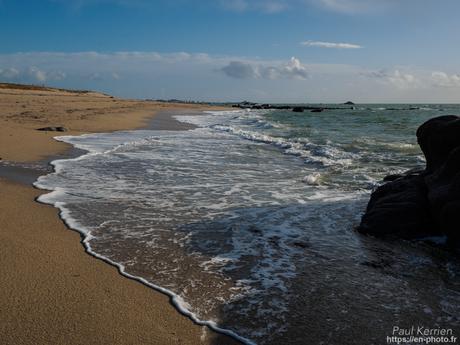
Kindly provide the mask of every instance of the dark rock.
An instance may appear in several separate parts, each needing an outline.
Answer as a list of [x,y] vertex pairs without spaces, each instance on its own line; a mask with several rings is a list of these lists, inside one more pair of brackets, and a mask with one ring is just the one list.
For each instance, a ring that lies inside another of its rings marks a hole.
[[452,115],[447,115],[434,118],[429,120],[419,127],[417,131],[417,136],[418,142],[427,160],[427,171],[431,172],[439,168],[446,161],[448,156],[452,150],[460,145],[460,117]]
[[304,112],[304,107],[293,107],[292,111],[295,112]]
[[67,128],[59,126],[57,127],[45,127],[36,129],[36,130],[41,131],[51,131],[64,132],[68,131]]
[[321,112],[325,111],[324,110],[323,108],[315,108],[311,110],[312,113]]
[[234,108],[249,109],[265,109],[288,110],[292,110],[297,109],[300,113],[300,109],[307,110],[316,110],[313,112],[320,112],[326,110],[335,110],[354,109],[354,107],[343,107],[345,106],[338,107],[322,106],[320,107],[316,105],[314,106],[306,106],[308,105],[303,106],[284,104],[259,104],[246,101],[240,103],[232,104],[225,104],[230,105]]
[[348,101],[343,104],[345,105],[354,105],[356,104],[351,101]]
[[388,268],[392,266],[392,263],[387,260],[383,259],[379,259],[381,260],[364,261],[360,263],[361,265],[370,267],[376,269],[383,269]]
[[405,176],[402,174],[391,174],[386,176],[383,179],[384,182],[390,182],[403,177]]
[[357,230],[362,233],[388,237],[417,238],[440,235],[447,236],[448,243],[460,248],[460,116],[440,116],[427,121],[418,128],[417,133],[418,142],[426,158],[427,164],[424,171],[413,169],[403,174],[386,176],[385,181],[391,181],[376,189],[372,194],[365,213]]
[[257,104],[251,102],[245,101],[244,101],[240,103],[239,102],[238,107],[244,109],[250,108],[249,109],[253,107],[253,106]]
[[373,193],[370,200],[365,214],[358,229],[362,233],[369,233],[379,236],[396,236],[404,238],[414,238],[429,235],[432,229],[429,217],[429,207],[423,177],[419,176],[409,176],[394,181],[381,186]]
[[428,192],[427,196],[431,206],[431,214],[434,219],[446,233],[451,233],[456,227],[459,232],[460,230],[459,222],[460,212],[460,146],[451,152],[447,159],[446,163],[433,173],[426,176],[425,181],[428,188]]
[[411,169],[401,174],[392,174],[388,175],[385,177],[383,179],[384,182],[390,182],[403,177],[413,175],[418,175],[423,173],[424,171],[417,168],[413,168],[415,169]]
[[460,247],[460,236],[459,225],[460,205],[460,201],[453,201],[448,203],[442,208],[440,216],[441,220],[440,219],[442,229],[443,229],[448,240],[450,245],[456,247],[456,248]]

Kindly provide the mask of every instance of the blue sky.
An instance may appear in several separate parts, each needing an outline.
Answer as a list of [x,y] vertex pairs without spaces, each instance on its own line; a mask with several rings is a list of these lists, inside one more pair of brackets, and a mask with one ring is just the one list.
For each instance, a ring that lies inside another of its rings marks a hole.
[[460,1],[454,0],[160,0],[0,0],[0,81],[44,84],[53,86],[101,90],[119,96],[141,98],[175,98],[218,101],[249,100],[265,102],[340,102],[350,99],[361,102],[460,102],[460,25],[457,18],[460,11]]

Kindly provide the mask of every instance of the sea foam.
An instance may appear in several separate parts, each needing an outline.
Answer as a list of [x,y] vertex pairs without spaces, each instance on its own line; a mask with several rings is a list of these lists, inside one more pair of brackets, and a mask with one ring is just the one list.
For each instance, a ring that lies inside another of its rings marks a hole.
[[[390,165],[402,169],[416,160],[417,153],[388,143],[398,142],[392,137],[380,137],[373,142],[357,140],[355,118],[343,118],[340,132],[336,130],[336,120],[323,115],[295,116],[287,112],[237,111],[211,112],[198,116],[179,116],[175,118],[200,126],[191,131],[131,131],[58,138],[88,152],[75,159],[53,161],[55,173],[39,178],[35,185],[52,192],[39,197],[39,201],[54,205],[61,210],[61,216],[70,227],[83,234],[86,251],[118,267],[121,273],[169,295],[177,308],[196,322],[234,337],[248,344],[274,344],[291,341],[293,327],[299,327],[302,334],[320,331],[303,329],[308,322],[299,324],[296,320],[311,320],[309,305],[328,311],[330,320],[324,320],[325,340],[330,343],[347,335],[348,315],[360,316],[360,306],[369,307],[367,299],[380,307],[375,319],[384,324],[397,311],[403,315],[418,315],[416,311],[430,308],[434,314],[423,313],[425,322],[451,320],[458,310],[451,302],[459,299],[439,283],[443,280],[435,273],[444,266],[457,273],[458,265],[427,260],[427,254],[417,247],[395,246],[360,237],[351,230],[358,221],[372,187]],[[420,294],[407,289],[408,285],[421,289]],[[312,129],[308,120],[323,123]],[[382,123],[369,123],[370,131]],[[420,298],[429,292],[431,300]],[[435,306],[440,303],[445,306],[441,311]]]

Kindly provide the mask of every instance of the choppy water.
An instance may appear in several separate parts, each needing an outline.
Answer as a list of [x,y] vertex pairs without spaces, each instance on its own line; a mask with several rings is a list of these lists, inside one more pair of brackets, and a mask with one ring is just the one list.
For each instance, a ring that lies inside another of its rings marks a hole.
[[460,113],[459,106],[431,105],[413,109],[409,106],[377,106],[373,105],[318,113],[294,113],[287,111],[245,111],[209,112],[202,115],[176,117],[181,121],[196,124],[199,128],[188,131],[132,131],[59,138],[89,152],[76,159],[54,161],[56,172],[38,179],[36,186],[54,191],[41,197],[40,201],[57,205],[70,226],[84,233],[89,251],[120,265],[127,274],[138,277],[174,295],[178,308],[213,326],[232,331],[250,342],[261,344],[382,344],[394,325],[423,325],[460,329],[460,263],[456,257],[421,243],[390,243],[358,235],[352,229],[358,223],[372,190],[385,175],[425,165],[416,141],[415,129],[427,119],[441,114]]

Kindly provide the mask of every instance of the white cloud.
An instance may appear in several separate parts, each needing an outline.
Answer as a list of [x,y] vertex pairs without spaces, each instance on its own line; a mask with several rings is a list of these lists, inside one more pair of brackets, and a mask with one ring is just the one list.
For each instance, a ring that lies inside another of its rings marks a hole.
[[0,78],[8,81],[12,80],[18,77],[20,73],[16,68],[10,67],[11,68],[1,69],[0,70]]
[[93,72],[95,73],[90,73],[88,76],[89,79],[95,81],[100,81],[104,79],[100,72]]
[[412,74],[400,72],[399,70],[395,70],[394,73],[388,76],[388,81],[397,87],[401,89],[405,89],[410,88],[419,87],[419,80]]
[[460,75],[458,74],[452,74],[450,75],[444,72],[436,71],[431,73],[431,78],[432,76],[433,85],[438,87],[451,88],[460,87]]
[[118,80],[120,79],[120,75],[118,73],[114,72],[93,72],[86,76],[90,80],[99,82],[104,81]]
[[240,79],[244,79],[259,78],[260,76],[259,72],[257,67],[249,63],[238,61],[230,61],[229,64],[220,69],[228,76],[234,78]]
[[361,46],[356,44],[346,43],[325,42],[321,41],[312,41],[311,40],[307,41],[301,42],[301,45],[305,46],[314,47],[328,48],[339,49],[357,49],[364,48]]
[[388,71],[384,69],[376,71],[368,71],[363,74],[366,76],[401,90],[423,87],[424,85],[422,78],[417,76],[412,73],[407,72],[396,69],[392,71]]
[[460,74],[451,74],[441,71],[432,71],[420,69],[418,70],[406,70],[399,68],[392,70],[380,69],[382,70],[366,71],[361,74],[379,82],[396,88],[400,90],[430,90],[450,88],[451,89],[460,89]]
[[281,75],[284,76],[297,79],[305,79],[309,76],[308,75],[306,67],[301,64],[300,60],[294,57],[292,57],[290,61],[285,65],[281,68]]
[[43,71],[39,69],[35,66],[31,66],[30,68],[29,66],[27,73],[30,77],[38,82],[45,82],[47,79],[46,72]]
[[44,83],[50,80],[55,81],[59,81],[64,80],[67,76],[65,72],[54,70],[45,71],[39,68],[34,65],[26,66],[21,68],[11,67],[3,69],[0,69],[0,81],[4,81],[31,82],[35,82]]
[[237,61],[231,61],[220,70],[225,73],[224,74],[230,77],[240,79],[260,79],[260,78],[273,80],[286,78],[289,79],[305,79],[309,76],[306,68],[297,58],[293,57],[286,63],[270,64],[266,62],[264,63]]
[[0,80],[27,83],[45,83],[51,86],[80,89],[95,89],[118,96],[140,98],[177,98],[202,100],[231,101],[248,99],[259,102],[320,102],[337,101],[342,102],[348,99],[364,102],[415,102],[459,102],[460,75],[445,71],[436,71],[408,66],[399,66],[391,68],[370,70],[364,67],[356,65],[317,63],[303,63],[297,58],[282,60],[267,60],[237,56],[221,56],[183,52],[166,54],[155,52],[118,52],[110,53],[88,52],[71,53],[55,52],[35,52],[31,53],[0,54]]
[[68,75],[64,72],[60,71],[51,71],[47,73],[46,74],[46,78],[49,80],[59,81],[64,80],[67,76]]
[[399,0],[309,0],[326,9],[337,12],[348,14],[353,14],[371,12],[377,12],[385,9],[401,1]]
[[384,69],[375,71],[367,71],[362,74],[365,76],[378,81],[395,87],[402,90],[413,89],[453,88],[460,88],[460,74],[450,74],[440,71],[419,70],[405,71],[400,68],[389,71]]

